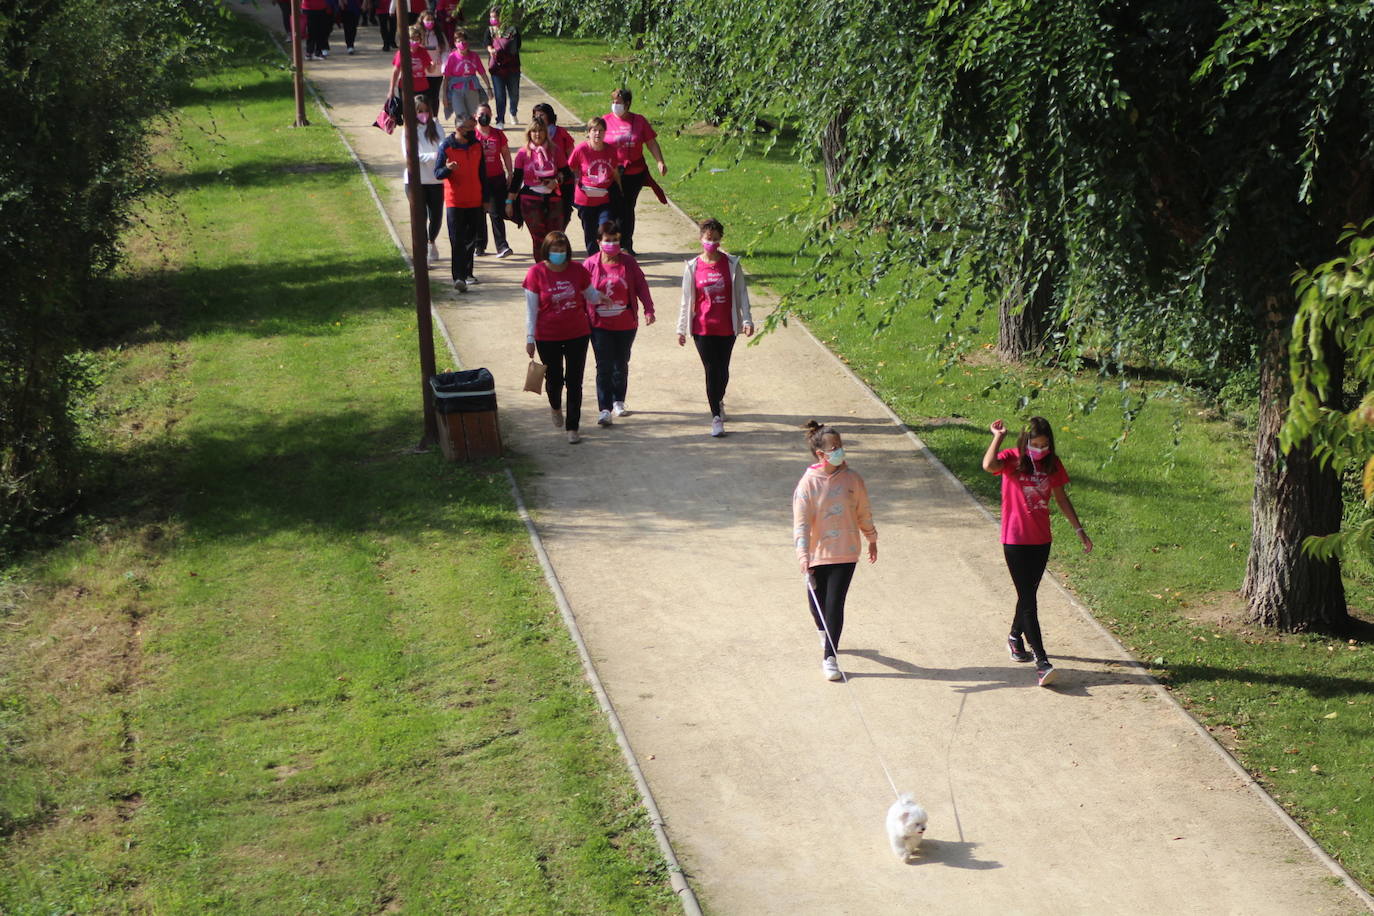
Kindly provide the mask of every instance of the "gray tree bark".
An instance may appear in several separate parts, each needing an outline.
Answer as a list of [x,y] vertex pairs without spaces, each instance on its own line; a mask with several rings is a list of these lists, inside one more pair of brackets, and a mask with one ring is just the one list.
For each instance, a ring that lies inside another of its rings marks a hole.
[[[1322,468],[1305,447],[1283,455],[1277,439],[1291,391],[1288,363],[1289,322],[1279,310],[1277,298],[1271,298],[1265,321],[1260,370],[1260,410],[1255,458],[1256,476],[1252,508],[1253,532],[1242,594],[1248,604],[1248,623],[1291,632],[1339,632],[1350,623],[1338,559],[1324,561],[1308,556],[1301,548],[1307,536],[1330,534],[1340,529],[1342,510],[1341,484],[1335,471]],[[1333,389],[1339,398],[1343,374],[1339,354],[1332,353]]]

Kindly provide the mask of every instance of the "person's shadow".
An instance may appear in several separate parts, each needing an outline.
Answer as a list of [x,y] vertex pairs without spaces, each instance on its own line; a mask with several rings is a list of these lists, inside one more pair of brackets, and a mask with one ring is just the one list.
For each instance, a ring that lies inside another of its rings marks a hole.
[[[1022,688],[1034,683],[1034,672],[1028,664],[973,666],[957,668],[924,668],[910,662],[888,656],[875,649],[839,649],[840,656],[852,656],[865,659],[891,669],[887,671],[851,671],[845,668],[845,676],[853,681],[868,678],[889,679],[894,678],[952,682],[954,690],[965,693],[975,693],[1004,688]],[[1147,686],[1154,682],[1148,673],[1123,660],[1078,658],[1063,656],[1063,661],[1076,661],[1109,666],[1105,669],[1098,667],[1079,669],[1059,665],[1059,679],[1048,689],[1065,695],[1087,697],[1093,687],[1127,684]]]

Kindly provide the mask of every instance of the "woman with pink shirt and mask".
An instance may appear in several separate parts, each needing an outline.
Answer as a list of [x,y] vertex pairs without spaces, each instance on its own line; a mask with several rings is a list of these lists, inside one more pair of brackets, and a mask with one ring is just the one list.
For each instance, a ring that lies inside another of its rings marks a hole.
[[848,467],[840,434],[833,427],[820,425],[814,420],[807,423],[807,443],[817,462],[809,466],[793,493],[793,540],[802,574],[807,578],[807,603],[821,641],[823,677],[834,682],[843,678],[835,659],[843,628],[846,597],[861,553],[861,537],[866,540],[868,561],[873,564],[877,558],[877,532],[873,524],[868,494],[862,477]]
[[481,103],[483,85],[488,96],[494,95],[487,71],[479,55],[470,47],[468,37],[463,31],[456,31],[452,50],[446,59],[443,68],[443,104],[445,117],[453,117],[460,121],[467,117],[476,118]]
[[1049,686],[1057,675],[1045,652],[1039,620],[1036,594],[1049,557],[1052,539],[1049,504],[1051,496],[1077,532],[1086,554],[1093,547],[1064,488],[1070,479],[1056,452],[1052,425],[1044,417],[1032,417],[1019,435],[1016,449],[999,450],[1008,429],[1001,419],[994,421],[989,427],[992,437],[983,460],[984,471],[1001,476],[1001,536],[1005,560],[1018,597],[1007,643],[1011,660],[1021,662],[1035,661],[1039,686]]
[[724,435],[724,399],[729,381],[729,366],[736,338],[741,331],[748,337],[754,333],[746,278],[738,257],[720,249],[724,226],[714,218],[700,222],[702,254],[688,261],[684,268],[680,312],[677,329],[678,344],[685,347],[687,335],[691,334],[704,369],[707,402],[712,417],[710,435],[717,438]]

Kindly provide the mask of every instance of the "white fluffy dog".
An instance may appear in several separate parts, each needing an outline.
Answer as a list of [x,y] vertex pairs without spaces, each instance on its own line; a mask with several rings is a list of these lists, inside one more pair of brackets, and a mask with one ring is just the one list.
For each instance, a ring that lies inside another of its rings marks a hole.
[[912,797],[904,794],[899,797],[888,810],[886,821],[887,832],[894,852],[904,862],[915,856],[921,844],[927,825],[928,817],[926,811],[914,801]]

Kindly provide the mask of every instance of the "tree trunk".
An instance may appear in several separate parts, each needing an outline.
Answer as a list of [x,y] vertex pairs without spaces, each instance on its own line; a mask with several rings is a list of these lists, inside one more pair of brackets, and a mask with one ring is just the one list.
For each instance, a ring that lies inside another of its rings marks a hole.
[[1043,343],[1054,296],[1052,279],[1049,271],[1041,270],[1023,247],[1005,268],[999,303],[997,352],[1007,360],[1022,361],[1039,353]]
[[821,147],[826,177],[827,192],[832,197],[838,196],[840,189],[839,174],[843,159],[846,115],[840,114],[831,119],[827,124],[821,140]]
[[[1321,467],[1304,445],[1285,456],[1278,446],[1278,436],[1292,389],[1288,369],[1289,321],[1279,312],[1277,296],[1269,299],[1260,357],[1260,407],[1256,453],[1256,477],[1252,508],[1253,533],[1242,594],[1249,606],[1249,623],[1291,632],[1317,631],[1338,632],[1350,623],[1338,560],[1320,561],[1302,551],[1302,542],[1307,536],[1328,534],[1339,530],[1342,516],[1342,501],[1339,477],[1333,470]],[[1333,358],[1333,390],[1338,398],[1343,379],[1340,354],[1329,353]]]

